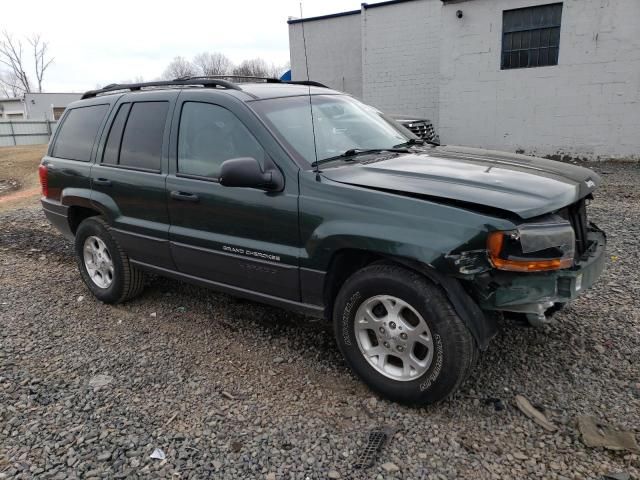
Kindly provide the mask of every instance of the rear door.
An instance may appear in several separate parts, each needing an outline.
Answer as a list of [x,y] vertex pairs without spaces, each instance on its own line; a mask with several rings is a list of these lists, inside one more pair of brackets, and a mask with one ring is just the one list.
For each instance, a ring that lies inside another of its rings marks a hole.
[[92,180],[92,201],[109,215],[114,235],[133,260],[166,268],[173,268],[168,241],[169,221],[166,202],[165,186],[168,163],[168,140],[173,109],[178,92],[141,92],[123,96],[113,110],[102,138],[91,174]]
[[[176,107],[167,190],[171,229],[170,234],[172,254],[177,267],[181,272],[221,284],[299,302],[298,255],[299,238],[298,229],[298,170],[289,159],[285,162],[272,137],[244,104],[225,94],[199,91],[182,91]],[[220,165],[226,160],[239,157],[255,157],[264,167],[273,166],[279,167],[285,178],[285,189],[280,192],[267,192],[261,189],[224,187],[219,182]]]

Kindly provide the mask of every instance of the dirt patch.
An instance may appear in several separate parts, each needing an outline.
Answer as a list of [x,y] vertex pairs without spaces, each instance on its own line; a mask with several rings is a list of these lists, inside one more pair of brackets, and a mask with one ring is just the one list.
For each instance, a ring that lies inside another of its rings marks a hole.
[[42,158],[46,153],[47,145],[26,145],[28,146],[0,147],[0,210],[4,210],[33,203],[37,200],[39,191],[38,166]]
[[0,195],[0,206],[6,204],[11,206],[15,206],[14,203],[21,201],[24,203],[31,203],[31,201],[37,198],[40,191],[40,187],[35,187],[25,190],[20,190],[11,192],[5,195]]
[[4,195],[8,194],[20,188],[20,184],[17,180],[13,179],[0,179],[0,198]]

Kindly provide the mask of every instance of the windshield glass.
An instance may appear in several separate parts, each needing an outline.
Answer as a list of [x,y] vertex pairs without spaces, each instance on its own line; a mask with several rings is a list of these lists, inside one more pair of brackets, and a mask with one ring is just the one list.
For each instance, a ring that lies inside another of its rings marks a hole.
[[[287,146],[310,165],[314,162],[338,156],[349,150],[355,149],[360,150],[391,149],[416,137],[412,133],[394,121],[386,117],[378,110],[362,103],[349,96],[343,95],[312,95],[313,126],[311,119],[309,96],[286,97],[253,102],[252,106]],[[315,149],[313,135],[314,129],[316,138]]]

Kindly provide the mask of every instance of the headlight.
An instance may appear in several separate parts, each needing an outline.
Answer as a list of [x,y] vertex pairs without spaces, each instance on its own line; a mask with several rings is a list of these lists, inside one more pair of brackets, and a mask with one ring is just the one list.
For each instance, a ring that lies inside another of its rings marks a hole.
[[517,230],[490,232],[487,241],[487,247],[489,259],[494,267],[501,270],[528,272],[556,270],[571,267],[573,263],[575,243],[575,235],[570,223],[559,216],[551,215],[540,221],[521,225]]

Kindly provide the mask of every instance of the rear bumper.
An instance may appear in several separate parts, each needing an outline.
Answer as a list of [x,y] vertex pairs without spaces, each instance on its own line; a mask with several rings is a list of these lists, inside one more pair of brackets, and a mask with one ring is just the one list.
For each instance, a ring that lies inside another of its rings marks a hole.
[[70,228],[68,217],[68,213],[69,207],[61,204],[59,202],[42,197],[41,200],[41,204],[46,217],[52,225],[68,239],[72,240],[74,236]]
[[540,313],[556,303],[565,303],[572,300],[595,283],[603,271],[606,260],[606,235],[593,225],[587,236],[589,248],[572,268],[552,272],[515,274],[506,272],[496,272],[492,277],[493,288],[491,293],[479,302],[482,309],[532,313]]

